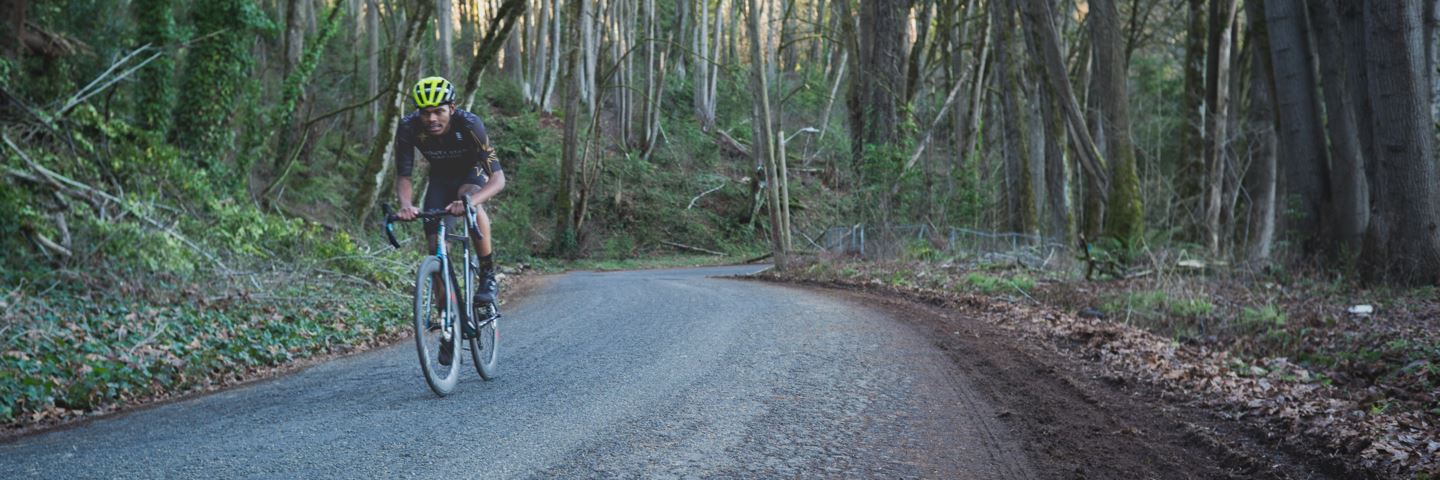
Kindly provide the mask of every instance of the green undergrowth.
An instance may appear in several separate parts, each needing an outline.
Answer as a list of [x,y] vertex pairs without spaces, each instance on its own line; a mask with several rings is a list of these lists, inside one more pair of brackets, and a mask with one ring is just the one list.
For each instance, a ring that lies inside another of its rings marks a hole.
[[297,282],[261,293],[243,292],[217,295],[202,284],[183,284],[148,289],[148,298],[119,300],[103,295],[56,289],[40,297],[12,294],[1,303],[8,313],[0,333],[7,344],[0,361],[0,424],[11,426],[57,417],[111,410],[120,405],[190,391],[203,390],[245,379],[255,372],[309,358],[371,345],[405,330],[406,302],[403,296],[377,289],[357,289],[334,282]]

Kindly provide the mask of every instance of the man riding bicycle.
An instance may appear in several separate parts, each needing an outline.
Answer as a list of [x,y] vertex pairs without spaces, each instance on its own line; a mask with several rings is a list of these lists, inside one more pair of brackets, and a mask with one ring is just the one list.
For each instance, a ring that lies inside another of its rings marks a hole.
[[[454,106],[455,93],[453,85],[442,77],[428,77],[419,81],[412,90],[412,99],[417,110],[402,118],[396,130],[394,145],[397,167],[396,189],[400,207],[396,215],[401,220],[412,221],[421,210],[413,204],[413,184],[411,179],[414,163],[414,152],[417,148],[429,164],[428,183],[423,203],[424,210],[445,209],[452,215],[465,215],[467,201],[475,210],[475,221],[481,236],[472,237],[479,260],[479,282],[474,294],[474,304],[495,303],[498,286],[495,279],[490,222],[482,204],[498,194],[505,186],[506,178],[479,117]],[[426,220],[424,227],[431,251],[436,248],[439,219]],[[448,365],[453,352],[453,342],[447,342],[441,347],[440,364]]]

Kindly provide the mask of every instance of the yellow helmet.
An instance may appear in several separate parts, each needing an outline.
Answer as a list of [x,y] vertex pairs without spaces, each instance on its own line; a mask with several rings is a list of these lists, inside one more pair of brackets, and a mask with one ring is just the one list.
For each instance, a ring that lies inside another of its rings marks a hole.
[[444,78],[436,76],[422,79],[413,87],[412,98],[417,108],[427,108],[454,102],[455,94],[453,85]]

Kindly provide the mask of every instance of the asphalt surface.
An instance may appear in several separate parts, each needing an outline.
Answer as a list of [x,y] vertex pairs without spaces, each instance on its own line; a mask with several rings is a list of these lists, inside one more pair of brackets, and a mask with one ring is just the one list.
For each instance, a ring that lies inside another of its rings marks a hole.
[[438,399],[421,379],[412,342],[322,364],[282,378],[0,444],[0,478],[339,478],[435,478],[632,477],[655,478],[1034,478],[1035,473],[997,415],[933,342],[888,313],[834,293],[715,277],[755,272],[758,266],[568,274],[554,279],[507,312],[501,326],[500,378],[483,382],[467,362],[455,393]]

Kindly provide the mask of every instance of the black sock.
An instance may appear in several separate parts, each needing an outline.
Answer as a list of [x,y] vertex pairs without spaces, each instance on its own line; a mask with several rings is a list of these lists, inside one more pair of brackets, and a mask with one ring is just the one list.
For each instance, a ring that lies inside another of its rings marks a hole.
[[478,262],[480,270],[485,271],[489,271],[493,270],[494,266],[493,259],[493,253],[490,255],[486,255],[478,257]]

